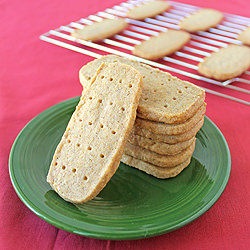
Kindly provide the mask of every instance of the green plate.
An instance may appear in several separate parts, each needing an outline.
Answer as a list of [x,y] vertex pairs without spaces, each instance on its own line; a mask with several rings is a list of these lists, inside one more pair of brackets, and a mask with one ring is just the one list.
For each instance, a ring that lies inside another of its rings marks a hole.
[[169,232],[179,228],[195,220],[209,209],[217,200],[225,188],[229,178],[231,166],[230,150],[222,134],[212,121],[205,117],[205,122],[202,128],[198,133],[195,151],[190,164],[184,171],[175,178],[164,180],[157,179],[138,170],[121,163],[117,171],[108,184],[96,198],[83,205],[74,205],[65,201],[54,192],[46,181],[46,176],[54,151],[79,100],[79,96],[58,104],[48,109],[37,116],[20,132],[13,145],[9,160],[10,176],[15,190],[24,204],[38,216],[49,223],[66,231],[93,238],[119,240],[145,238]]

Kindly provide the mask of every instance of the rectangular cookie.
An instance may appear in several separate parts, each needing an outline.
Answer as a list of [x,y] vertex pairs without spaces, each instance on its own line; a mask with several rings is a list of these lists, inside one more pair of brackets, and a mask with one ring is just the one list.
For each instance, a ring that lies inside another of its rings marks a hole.
[[125,144],[133,126],[136,115],[136,111],[142,90],[142,78],[139,72],[130,66],[119,63],[102,63],[91,82],[89,87],[81,98],[72,116],[53,157],[47,178],[48,182],[55,191],[65,200],[73,203],[83,203],[95,197],[104,187],[118,168]]
[[192,143],[195,139],[195,137],[193,137],[190,139],[186,141],[181,142],[174,144],[169,144],[162,142],[156,142],[153,140],[142,136],[136,135],[130,135],[128,141],[131,145],[132,144],[136,146],[139,146],[145,149],[149,150],[158,154],[167,155],[174,155],[182,151],[191,145]]
[[195,140],[190,146],[179,153],[174,155],[161,155],[143,148],[138,146],[133,145],[128,142],[127,143],[125,147],[124,152],[125,154],[149,163],[150,163],[159,167],[173,167],[183,162],[193,155],[191,154],[193,154],[195,147]]
[[102,62],[119,62],[124,63],[133,67],[139,71],[142,74],[144,85],[137,112],[137,116],[141,118],[159,122],[170,123],[181,123],[193,116],[205,101],[205,91],[202,89],[189,82],[180,80],[170,74],[133,60],[112,55],[107,55],[93,61],[82,67],[79,73],[80,81],[84,89],[88,87],[96,70]]
[[188,131],[182,134],[174,135],[155,134],[148,130],[143,128],[139,128],[135,126],[132,129],[130,137],[134,135],[137,135],[148,138],[154,141],[155,142],[160,142],[169,144],[173,144],[189,140],[190,139],[196,135],[199,130],[202,126],[204,122],[204,117],[202,117],[202,119],[192,128]]
[[170,124],[158,122],[153,121],[144,119],[137,117],[134,126],[139,128],[146,129],[152,132],[152,133],[166,135],[175,135],[182,134],[190,130],[201,120],[205,113],[206,109],[206,103],[203,103],[202,105],[192,117],[182,123],[174,124]]
[[188,166],[191,160],[191,157],[188,158],[188,159],[181,163],[173,167],[169,168],[165,168],[159,167],[149,163],[135,158],[125,154],[123,154],[121,161],[125,164],[132,167],[136,168],[148,174],[160,179],[165,179],[174,177],[178,175],[184,169]]

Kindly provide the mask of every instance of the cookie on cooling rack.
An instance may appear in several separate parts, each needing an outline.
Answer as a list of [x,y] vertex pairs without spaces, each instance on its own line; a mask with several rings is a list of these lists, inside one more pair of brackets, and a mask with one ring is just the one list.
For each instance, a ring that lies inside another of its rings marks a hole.
[[240,33],[237,39],[247,45],[250,45],[250,26],[247,27],[247,28]]
[[169,31],[159,33],[157,36],[153,36],[148,40],[144,41],[140,44],[135,46],[132,52],[134,55],[151,60],[155,60],[173,53],[183,47],[190,39],[190,35],[188,32],[177,30],[167,30]]
[[153,17],[167,10],[170,6],[170,4],[166,1],[148,1],[150,2],[143,3],[140,5],[136,6],[128,11],[126,16],[133,19],[142,20],[149,17]]
[[212,9],[208,9],[204,8],[184,18],[179,24],[180,27],[185,30],[190,32],[203,31],[208,30],[209,28],[217,26],[221,21],[223,18],[223,14],[220,12],[216,10]]
[[198,66],[198,72],[204,76],[224,81],[240,75],[250,67],[250,50],[247,46],[243,46],[231,44],[226,47],[222,48],[218,51],[214,52],[209,56],[204,59]]
[[94,24],[87,25],[82,29],[77,29],[72,32],[71,35],[76,38],[84,40],[98,41],[112,36],[120,32],[126,28],[127,24],[125,20],[121,18],[115,18],[113,19],[103,19],[102,21],[93,23]]

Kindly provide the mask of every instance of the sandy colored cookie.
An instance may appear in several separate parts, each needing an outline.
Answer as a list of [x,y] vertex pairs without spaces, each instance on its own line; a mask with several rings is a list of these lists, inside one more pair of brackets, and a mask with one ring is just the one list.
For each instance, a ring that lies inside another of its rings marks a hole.
[[209,56],[204,59],[198,66],[198,72],[203,75],[207,77],[213,78],[224,81],[240,75],[250,67],[250,50],[247,46],[243,46],[231,44],[224,48],[221,48],[218,52],[214,52]]
[[195,114],[195,115],[190,118],[182,123],[176,124],[171,124],[163,123],[147,120],[137,117],[134,126],[139,128],[143,128],[148,130],[155,134],[174,135],[182,134],[188,131],[195,126],[195,124],[201,120],[203,115],[205,114],[206,108],[206,103],[204,103],[198,110]]
[[131,133],[131,137],[133,135],[140,135],[140,136],[148,138],[154,141],[155,142],[161,142],[169,144],[175,144],[181,142],[186,141],[190,139],[196,135],[199,130],[202,126],[204,122],[204,116],[193,128],[183,134],[173,135],[156,134],[146,129],[140,128],[138,128],[134,126]]
[[146,149],[159,154],[168,155],[173,155],[178,153],[190,146],[195,139],[195,137],[193,137],[190,139],[186,141],[177,143],[175,144],[169,144],[161,142],[156,142],[148,138],[137,135],[135,135],[131,134],[128,140],[129,143],[134,145],[139,146]]
[[217,26],[221,21],[223,18],[223,14],[220,12],[216,10],[212,9],[208,9],[204,8],[184,18],[179,24],[179,25],[181,28],[190,32],[203,31],[208,30],[209,28]]
[[127,24],[125,20],[121,18],[116,18],[114,19],[103,19],[102,21],[93,23],[94,24],[87,25],[82,29],[77,29],[72,32],[71,35],[76,38],[84,40],[98,41],[112,36],[124,30],[127,26]]
[[142,79],[140,73],[130,66],[118,63],[105,63],[101,65],[93,79],[89,88],[81,98],[71,118],[64,134],[55,152],[50,168],[47,179],[53,189],[64,199],[73,203],[83,203],[95,197],[104,187],[118,168],[126,141],[133,126],[136,115],[136,110],[142,90]]
[[136,6],[128,11],[127,13],[127,17],[129,18],[141,20],[146,18],[149,17],[153,17],[164,12],[165,11],[170,7],[170,4],[166,1],[149,1],[144,3],[143,3],[140,5]]
[[170,123],[181,123],[193,116],[204,102],[205,96],[205,91],[191,83],[184,81],[172,76],[171,74],[167,73],[136,61],[125,58],[112,55],[104,56],[89,63],[81,68],[79,74],[81,83],[84,89],[88,87],[96,70],[102,62],[119,62],[127,64],[135,68],[142,74],[144,83],[142,94],[137,111],[137,116],[141,118],[147,119],[159,122]]
[[182,163],[174,167],[169,168],[165,168],[159,167],[149,163],[135,158],[125,154],[123,154],[121,161],[125,164],[143,171],[148,174],[161,179],[165,179],[174,177],[178,175],[182,170],[188,166],[191,160],[191,157],[190,157]]
[[127,143],[124,150],[124,154],[128,155],[146,162],[150,163],[159,167],[173,167],[180,164],[192,156],[193,153],[195,148],[195,140],[189,147],[177,154],[173,155],[161,155],[138,146],[133,145],[127,142]]
[[247,45],[250,45],[250,26],[247,27],[247,28],[240,33],[237,39]]
[[176,30],[167,30],[169,31],[159,33],[157,36],[153,36],[148,40],[142,41],[141,44],[135,46],[132,52],[134,55],[151,60],[155,60],[171,54],[180,49],[190,40],[190,34],[184,31]]

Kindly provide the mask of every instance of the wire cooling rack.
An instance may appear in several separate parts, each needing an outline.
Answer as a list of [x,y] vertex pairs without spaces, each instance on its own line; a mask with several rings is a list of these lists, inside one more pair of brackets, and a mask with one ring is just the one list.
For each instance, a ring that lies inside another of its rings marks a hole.
[[[180,29],[178,23],[186,16],[200,9],[199,7],[185,4],[173,1],[167,1],[171,4],[171,8],[165,12],[152,18],[147,18],[142,21],[126,18],[126,14],[127,10],[146,1],[144,0],[131,0],[114,6],[105,10],[73,22],[50,31],[40,36],[41,40],[90,56],[96,58],[100,58],[104,52],[127,57],[170,72],[179,74],[188,80],[196,79],[195,83],[204,88],[206,92],[245,104],[250,106],[250,71],[247,71],[239,77],[230,79],[222,82],[199,75],[197,68],[198,63],[202,61],[204,57],[209,56],[211,52],[217,51],[220,47],[225,47],[229,44],[243,44],[237,38],[238,34],[250,24],[250,18],[240,16],[232,14],[224,13],[224,19],[217,27],[211,28],[207,31],[201,31],[191,34],[191,40],[180,50],[176,52],[171,56],[167,56],[157,61],[151,61],[132,55],[133,46],[141,43],[141,41],[149,39],[150,37],[168,29]],[[99,43],[77,39],[69,34],[76,29],[82,28],[86,25],[107,18],[114,18],[121,17],[125,18],[129,25],[124,31],[114,36]]]

